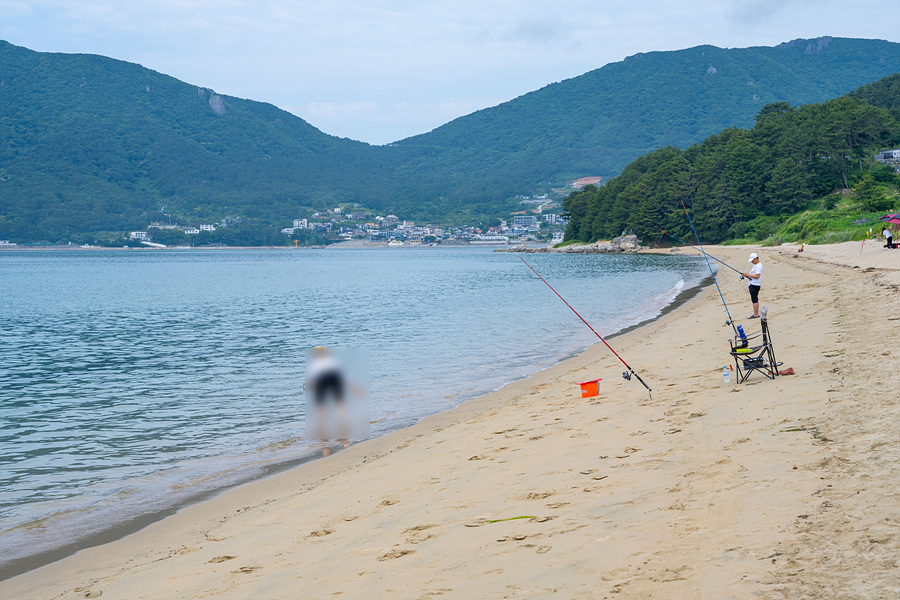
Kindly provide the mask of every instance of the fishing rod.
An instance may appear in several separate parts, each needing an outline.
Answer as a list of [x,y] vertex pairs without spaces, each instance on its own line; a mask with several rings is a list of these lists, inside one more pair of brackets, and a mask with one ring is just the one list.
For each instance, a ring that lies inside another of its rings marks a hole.
[[707,264],[709,270],[717,288],[728,318],[726,325],[731,325],[735,332],[736,337],[738,335],[738,331],[731,316],[723,295],[709,261],[708,255],[702,246],[702,244],[687,210],[683,200],[681,200],[682,205],[691,227],[694,233]]
[[643,380],[606,341],[551,285],[523,258],[516,252],[514,252],[518,258],[536,274],[578,317],[606,346],[622,363],[628,370],[622,374],[623,378],[630,381],[632,374],[647,390],[652,400],[652,390]]
[[704,252],[704,250],[693,245],[664,230],[659,230],[663,233],[688,246],[693,248],[697,250],[728,268],[732,270],[741,275],[742,279],[744,274],[740,271],[732,267],[723,261],[709,254]]

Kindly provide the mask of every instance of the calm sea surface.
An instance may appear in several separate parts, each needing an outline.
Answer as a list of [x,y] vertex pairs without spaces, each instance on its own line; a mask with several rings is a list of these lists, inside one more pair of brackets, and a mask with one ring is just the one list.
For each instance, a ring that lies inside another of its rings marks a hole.
[[[513,253],[494,253],[488,248],[380,248],[367,249],[0,252],[0,564],[57,547],[145,514],[163,511],[205,493],[254,478],[276,465],[300,459],[315,449],[303,439],[304,352],[313,345],[366,349],[370,355],[372,436],[381,435],[540,370],[598,340]],[[687,256],[530,254],[523,256],[604,336],[655,316],[685,288],[699,284],[707,272],[702,259]],[[640,353],[610,344],[652,384],[652,366],[640,364]]]

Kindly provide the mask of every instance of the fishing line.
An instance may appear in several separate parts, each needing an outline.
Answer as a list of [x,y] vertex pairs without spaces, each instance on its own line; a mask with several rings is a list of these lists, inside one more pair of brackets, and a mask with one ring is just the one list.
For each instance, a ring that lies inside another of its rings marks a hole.
[[725,301],[714,272],[709,261],[708,255],[703,248],[698,235],[687,210],[683,200],[681,200],[683,208],[700,247],[700,249],[703,254],[718,291],[727,315],[728,317],[728,321],[725,325],[731,325],[735,331],[735,335],[739,335],[731,317],[730,312]]
[[706,253],[701,249],[677,237],[670,233],[663,230],[659,230],[663,233],[686,245],[699,251],[709,257],[741,275],[742,279],[744,274],[740,271],[732,267],[723,261],[713,256]]
[[630,366],[619,355],[606,341],[552,286],[523,258],[516,252],[514,252],[516,256],[538,276],[578,317],[606,346],[622,363],[629,370],[623,373],[623,378],[630,380],[632,375],[646,388],[652,400],[652,390]]

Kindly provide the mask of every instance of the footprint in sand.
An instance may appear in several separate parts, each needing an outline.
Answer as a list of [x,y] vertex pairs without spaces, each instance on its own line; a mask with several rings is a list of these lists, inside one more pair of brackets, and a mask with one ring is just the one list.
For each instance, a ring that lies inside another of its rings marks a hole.
[[384,499],[380,504],[380,506],[390,506],[396,504],[398,501],[391,499]]
[[262,568],[263,567],[257,566],[243,566],[238,569],[231,572],[232,573],[239,573],[248,574],[253,572]]
[[626,458],[630,455],[639,451],[640,450],[639,448],[629,447],[624,450],[622,455],[618,455],[614,458],[620,459],[622,458]]
[[379,557],[378,560],[381,561],[389,560],[398,558],[416,552],[413,550],[409,550],[405,549],[403,550],[398,550],[387,553]]
[[553,495],[553,492],[544,492],[536,493],[538,492],[534,492],[527,494],[526,499],[531,500],[535,500],[544,499]]
[[536,553],[541,554],[543,554],[548,552],[553,548],[550,546],[541,546],[536,549]]
[[231,560],[236,558],[236,556],[224,555],[220,556],[218,556],[213,558],[208,561],[208,563],[221,563],[226,561]]
[[318,530],[314,530],[310,532],[309,537],[323,537],[331,534],[335,532],[335,530],[327,527]]

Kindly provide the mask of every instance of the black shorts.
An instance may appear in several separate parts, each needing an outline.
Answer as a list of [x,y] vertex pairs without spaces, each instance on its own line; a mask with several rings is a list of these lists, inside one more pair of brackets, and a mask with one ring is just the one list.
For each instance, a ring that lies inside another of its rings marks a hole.
[[330,400],[339,403],[343,401],[344,388],[343,375],[338,371],[328,371],[319,375],[313,382],[314,401],[317,406],[321,406]]
[[749,285],[748,287],[752,303],[758,303],[758,294],[760,290],[761,286],[753,285]]

